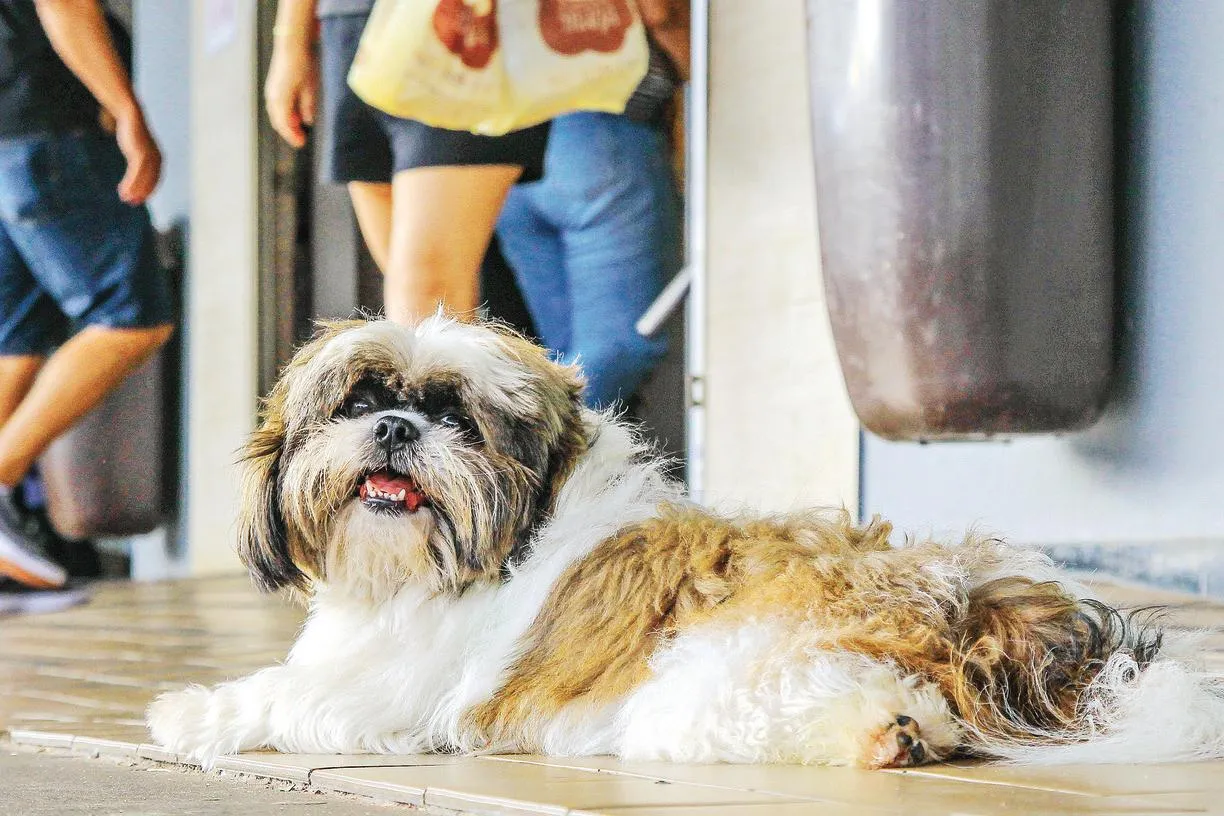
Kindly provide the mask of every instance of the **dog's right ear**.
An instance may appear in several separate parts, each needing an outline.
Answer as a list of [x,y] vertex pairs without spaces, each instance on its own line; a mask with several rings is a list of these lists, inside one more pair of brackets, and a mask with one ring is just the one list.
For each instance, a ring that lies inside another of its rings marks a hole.
[[238,551],[241,559],[262,589],[272,591],[288,586],[304,589],[309,579],[292,558],[288,530],[280,500],[280,468],[284,445],[284,425],[269,417],[250,437],[243,451],[241,505],[238,518]]
[[288,431],[286,412],[289,400],[289,385],[331,339],[348,329],[365,325],[365,320],[320,322],[315,337],[296,352],[264,403],[263,417],[258,429],[252,432],[241,454],[241,504],[238,517],[238,553],[257,583],[267,592],[286,587],[306,589],[316,569],[310,562],[295,558],[297,537],[292,535],[281,504],[281,473]]

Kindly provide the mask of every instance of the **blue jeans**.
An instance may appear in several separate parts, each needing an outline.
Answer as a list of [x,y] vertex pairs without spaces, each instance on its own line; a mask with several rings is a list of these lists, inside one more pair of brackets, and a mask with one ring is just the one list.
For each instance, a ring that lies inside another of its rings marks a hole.
[[580,363],[588,377],[587,403],[600,408],[631,397],[643,378],[667,351],[665,335],[645,339],[636,332],[635,323],[682,264],[681,211],[666,135],[657,128],[605,113],[574,113],[554,120],[545,157],[545,175],[541,181],[517,185],[510,193],[496,230],[502,250],[513,271],[542,341],[564,361]]
[[129,206],[120,200],[116,188],[127,165],[113,138],[103,132],[55,133],[0,139],[0,355],[47,355],[75,329],[89,325],[117,328],[146,328],[171,324],[175,313],[168,275],[157,261],[148,212],[144,206]]

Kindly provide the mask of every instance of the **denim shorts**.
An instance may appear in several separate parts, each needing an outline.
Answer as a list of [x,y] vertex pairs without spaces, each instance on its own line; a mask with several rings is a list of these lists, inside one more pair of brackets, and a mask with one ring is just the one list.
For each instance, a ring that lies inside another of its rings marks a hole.
[[78,328],[94,325],[118,328],[144,328],[171,324],[174,310],[168,274],[157,261],[150,219],[146,207],[123,204],[116,189],[127,165],[113,138],[100,131],[77,131],[0,139],[0,355],[43,355],[50,352]]
[[512,165],[524,168],[520,182],[536,181],[543,173],[549,127],[547,123],[495,137],[433,127],[417,121],[390,116],[366,104],[348,87],[347,78],[368,16],[364,14],[342,14],[321,19],[321,54],[320,81],[322,101],[318,136],[321,140],[323,180],[331,183],[368,182],[389,183],[397,172],[420,167],[464,165]]

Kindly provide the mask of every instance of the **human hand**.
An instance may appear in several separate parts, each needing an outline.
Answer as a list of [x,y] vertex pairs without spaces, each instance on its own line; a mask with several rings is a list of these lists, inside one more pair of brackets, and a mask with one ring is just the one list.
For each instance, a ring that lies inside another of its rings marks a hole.
[[645,25],[649,28],[661,26],[667,23],[671,15],[671,9],[670,0],[636,0],[639,14]]
[[127,161],[126,171],[117,188],[121,201],[134,206],[144,203],[158,185],[161,173],[162,157],[158,146],[148,128],[140,108],[135,106],[114,116],[114,132],[119,149]]
[[307,140],[303,125],[312,125],[315,117],[318,86],[317,66],[313,51],[308,43],[279,40],[274,47],[264,90],[266,111],[273,129],[292,147],[301,148]]
[[682,79],[687,80],[689,75],[690,49],[690,29],[691,15],[687,0],[636,0],[639,15],[655,43],[661,47],[671,59]]

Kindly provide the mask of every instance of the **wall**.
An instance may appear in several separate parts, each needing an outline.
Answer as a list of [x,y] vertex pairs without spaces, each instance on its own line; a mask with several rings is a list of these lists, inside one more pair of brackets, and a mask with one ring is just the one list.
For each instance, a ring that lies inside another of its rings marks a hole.
[[1217,79],[1224,71],[1224,5],[1208,0],[1137,3],[1131,36],[1134,47],[1133,80],[1122,86],[1134,115],[1123,145],[1127,155],[1123,202],[1124,331],[1118,393],[1104,421],[1090,431],[1072,436],[1001,442],[918,446],[868,439],[865,450],[865,505],[918,530],[955,531],[977,522],[1020,540],[1042,544],[1224,540],[1224,513],[1220,512],[1221,487],[1224,483],[1224,436],[1219,399],[1224,387],[1224,323],[1217,315],[1224,300],[1224,234],[1218,224],[1224,208],[1224,90]]
[[[148,203],[155,228],[164,231],[186,226],[190,218],[191,162],[190,106],[191,86],[191,5],[144,0],[134,3],[126,2],[133,41],[134,84],[150,127],[161,148],[163,160],[161,182]],[[177,519],[173,519],[147,535],[126,538],[131,560],[131,575],[139,580],[163,578],[182,574],[187,570],[185,537]],[[168,443],[176,447],[166,451],[170,468],[179,465],[178,447],[187,434],[185,424],[169,430]],[[163,354],[172,355],[175,363],[182,366],[183,348],[173,341]],[[163,487],[165,491],[183,493],[179,477]],[[183,382],[171,382],[179,402],[185,395]],[[122,11],[114,1],[107,6],[117,12]]]
[[765,14],[757,3],[712,2],[711,42],[706,382],[705,499],[715,504],[742,503],[766,509],[787,509],[799,504],[841,504],[857,508],[859,436],[834,354],[820,277],[807,88],[804,5],[802,0],[774,0]]
[[[233,548],[233,525],[238,505],[235,453],[254,424],[257,395],[256,268],[256,117],[255,3],[195,0],[193,4],[190,95],[191,191],[187,314],[187,520],[188,562],[193,575],[240,570]],[[229,8],[232,17],[216,12]]]
[[187,219],[190,207],[190,133],[191,119],[189,113],[191,62],[187,56],[191,49],[191,10],[189,5],[142,0],[134,6],[133,26],[135,86],[150,125],[163,153],[163,178],[149,205],[155,225],[161,230]]

